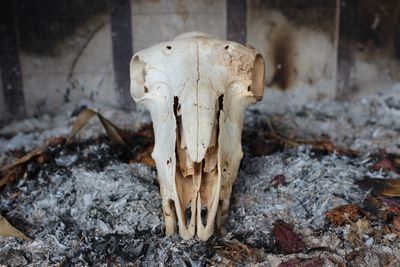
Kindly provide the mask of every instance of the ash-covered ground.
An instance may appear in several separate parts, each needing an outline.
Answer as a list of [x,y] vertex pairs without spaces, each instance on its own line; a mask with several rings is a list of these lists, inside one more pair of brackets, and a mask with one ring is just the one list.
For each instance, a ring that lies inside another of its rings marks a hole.
[[[400,266],[400,243],[397,234],[379,231],[386,226],[381,222],[369,221],[368,231],[358,228],[359,240],[354,241],[354,229],[368,219],[341,226],[327,224],[325,213],[335,207],[346,204],[362,204],[368,193],[353,183],[365,177],[399,179],[400,175],[393,171],[373,170],[374,154],[382,150],[393,155],[400,155],[400,84],[382,93],[351,102],[326,101],[309,103],[304,106],[288,106],[283,103],[268,103],[268,99],[247,111],[243,135],[244,157],[233,192],[230,212],[226,225],[224,236],[216,235],[207,242],[193,240],[185,241],[176,236],[164,237],[162,212],[156,170],[142,163],[130,163],[141,143],[128,150],[110,145],[98,121],[94,120],[83,129],[73,144],[50,148],[45,163],[29,162],[23,177],[0,191],[0,213],[14,226],[30,237],[32,241],[0,237],[0,265],[17,266],[200,266],[214,265],[306,266],[306,258],[318,259],[315,266]],[[56,116],[42,116],[8,124],[0,130],[0,166],[12,161],[15,151],[28,151],[52,137],[68,135],[77,113],[72,107],[65,107],[65,112]],[[264,135],[272,133],[307,140],[328,136],[334,145],[357,151],[358,156],[346,156],[339,153],[320,153],[307,143],[292,146],[280,145],[278,149],[265,144]],[[273,237],[273,225],[278,220],[285,220],[303,238],[306,248],[294,254],[284,253],[278,249]],[[137,130],[150,121],[148,114],[143,112],[131,113],[104,107],[99,111],[121,128]],[[285,177],[277,187],[270,185],[278,174]],[[298,265],[282,265],[292,259],[298,259]],[[261,143],[253,144],[261,138]]]

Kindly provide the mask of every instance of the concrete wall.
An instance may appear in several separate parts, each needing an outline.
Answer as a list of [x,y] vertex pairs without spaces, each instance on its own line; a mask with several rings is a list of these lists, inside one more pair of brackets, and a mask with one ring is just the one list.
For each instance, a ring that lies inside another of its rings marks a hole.
[[[310,100],[315,100],[335,97],[336,73],[336,52],[334,45],[333,33],[320,29],[310,28],[295,22],[292,17],[289,17],[279,10],[270,9],[265,7],[254,7],[249,10],[248,23],[248,42],[263,53],[266,63],[266,84],[265,99],[273,101],[280,100],[280,102],[291,104],[300,104]],[[332,18],[331,22],[333,25],[334,21]]]
[[[4,118],[7,116],[6,113],[5,105],[4,101],[4,97],[2,91],[0,90],[0,121],[3,117]],[[1,70],[0,72],[0,88],[1,90],[2,88],[2,79]]]
[[[266,81],[265,106],[271,101],[279,101],[289,104],[300,104],[308,101],[336,97],[337,59],[337,19],[336,0],[312,1],[247,0],[247,38],[247,42],[261,51],[266,59]],[[47,52],[29,48],[29,44],[24,44],[19,55],[22,73],[24,97],[28,115],[57,112],[62,105],[69,103],[76,105],[94,102],[98,105],[106,102],[117,106],[114,78],[112,47],[111,17],[104,1],[100,1],[99,7],[85,20],[80,21],[77,27],[70,31],[62,38],[57,38]],[[137,51],[159,42],[170,40],[182,33],[189,31],[200,31],[224,40],[227,35],[226,0],[208,0],[204,1],[188,0],[130,0],[132,22],[133,50]],[[393,83],[399,80],[400,69],[392,48],[382,45],[378,47],[362,40],[357,43],[354,53],[354,67],[352,75],[355,86],[349,89],[347,98],[355,97],[387,88]],[[4,113],[3,95],[0,93],[0,120],[13,115]],[[370,20],[362,21],[366,24],[374,23]],[[385,22],[382,28],[386,28],[389,22]],[[359,49],[361,43],[364,49]]]
[[[301,104],[310,100],[329,99],[335,98],[348,99],[358,98],[372,93],[388,89],[393,84],[400,81],[400,57],[396,55],[400,49],[400,41],[395,42],[396,38],[400,39],[400,21],[396,12],[400,12],[400,2],[390,0],[383,2],[377,2],[372,0],[360,1],[357,10],[356,17],[346,18],[353,29],[352,34],[345,45],[349,47],[348,52],[351,60],[349,69],[338,69],[338,43],[346,32],[346,28],[339,32],[339,25],[346,7],[342,5],[338,11],[338,1],[334,0],[321,1],[317,0],[309,1],[296,0],[292,1],[265,0],[248,1],[247,39],[250,44],[261,50],[266,61],[266,88],[263,106],[267,107],[269,101],[290,104]],[[338,74],[348,71],[349,85],[344,91],[338,92]]]
[[157,1],[133,0],[131,1],[133,28],[133,46],[135,51],[148,47],[156,43],[170,40],[182,33],[190,31],[198,31],[207,33],[214,37],[226,39],[226,14],[225,1],[221,0],[209,0],[201,1],[191,0],[187,1],[181,0],[161,0]]
[[[67,103],[73,103],[77,105],[94,102],[98,105],[105,103],[117,105],[114,87],[114,79],[112,53],[111,23],[109,14],[96,14],[87,21],[77,27],[74,31],[51,47],[51,51],[34,52],[39,49],[22,49],[19,56],[21,67],[25,103],[28,116],[43,113],[53,113],[58,111],[61,106]],[[172,1],[164,0],[157,1],[131,0],[132,30],[134,52],[162,41],[168,41],[185,32],[192,31],[202,31],[216,37],[224,39],[226,35],[226,22],[225,1],[198,1],[194,0],[186,1],[176,0]],[[0,119],[12,118],[12,114],[4,113],[4,104],[0,106]],[[3,94],[0,94],[0,102],[3,98]]]
[[113,76],[111,44],[110,18],[108,15],[94,16],[91,20],[77,29],[73,35],[65,42],[58,44],[57,50],[57,54],[53,56],[47,56],[28,53],[24,52],[20,53],[21,66],[23,78],[26,108],[29,115],[45,112],[57,111],[58,108],[65,103],[81,103],[88,99],[97,102],[115,102],[113,86]]

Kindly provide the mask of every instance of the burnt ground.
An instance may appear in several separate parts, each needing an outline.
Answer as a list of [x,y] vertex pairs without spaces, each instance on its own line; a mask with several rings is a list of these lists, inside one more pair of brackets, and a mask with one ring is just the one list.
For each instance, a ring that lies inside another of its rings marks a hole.
[[[0,265],[15,266],[155,266],[163,265],[182,266],[232,265],[287,266],[400,266],[399,230],[394,223],[396,213],[383,217],[369,210],[366,201],[373,192],[354,184],[367,177],[381,179],[400,179],[396,162],[400,153],[400,85],[383,93],[352,102],[340,102],[331,101],[310,103],[300,107],[288,107],[280,103],[263,103],[247,111],[243,140],[244,158],[233,190],[232,203],[224,235],[216,235],[206,242],[194,240],[185,241],[176,236],[164,237],[162,213],[155,167],[134,160],[145,142],[137,137],[129,148],[111,145],[98,122],[94,121],[84,128],[76,140],[70,146],[61,143],[48,147],[41,156],[30,161],[21,171],[20,177],[0,190],[0,213],[14,226],[30,237],[32,241],[19,240],[13,237],[0,237]],[[12,123],[0,129],[0,166],[8,162],[55,136],[67,136],[76,117],[72,107],[66,107],[65,113],[54,116],[42,116]],[[103,106],[102,114],[122,128],[137,130],[149,122],[148,114],[141,112],[131,114]],[[325,214],[337,206],[354,204],[364,210],[340,225],[328,221]],[[287,237],[289,244],[281,245],[276,227],[280,219],[288,223],[301,238],[302,245],[291,249],[293,238]],[[378,163],[390,159],[394,168],[379,167]]]

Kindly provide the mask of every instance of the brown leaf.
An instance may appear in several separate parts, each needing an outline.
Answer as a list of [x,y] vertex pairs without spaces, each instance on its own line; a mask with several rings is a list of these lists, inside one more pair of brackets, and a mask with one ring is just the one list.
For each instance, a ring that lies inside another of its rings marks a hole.
[[335,146],[328,136],[322,136],[321,138],[314,140],[309,140],[295,139],[289,138],[275,134],[266,134],[266,138],[272,140],[278,141],[286,146],[295,147],[304,144],[311,145],[313,150],[319,152],[326,154],[332,154],[335,152],[340,155],[352,157],[356,157],[359,153],[357,151],[337,146]]
[[41,154],[46,150],[46,146],[41,146],[32,150],[28,153],[26,154],[22,157],[18,159],[13,163],[5,166],[0,169],[0,173],[1,173],[7,170],[22,164],[26,163],[35,157],[36,157]]
[[367,212],[379,218],[383,218],[384,216],[384,214],[382,210],[382,201],[377,197],[371,195],[367,197],[366,197],[364,201],[363,202],[363,209]]
[[396,198],[380,198],[382,204],[386,212],[389,212],[395,216],[400,216],[400,199]]
[[329,138],[328,136],[323,136],[321,139],[316,141],[313,145],[314,149],[318,149],[326,151],[328,154],[332,154],[334,152],[335,148],[334,144],[332,142]]
[[397,172],[397,170],[394,164],[394,162],[388,158],[384,158],[382,159],[371,166],[372,169],[376,171],[380,171],[381,169],[385,171],[390,171]]
[[5,185],[10,183],[16,180],[18,176],[16,170],[13,168],[7,171],[3,171],[5,172],[0,173],[0,188],[1,188]]
[[373,232],[373,230],[370,225],[370,221],[363,219],[361,219],[351,225],[349,230],[348,239],[355,247],[359,247],[364,245],[363,238],[364,234],[369,234]]
[[273,232],[273,236],[275,240],[275,243],[279,251],[285,253],[289,254],[292,253],[297,253],[303,251],[306,247],[305,243],[303,242],[301,238],[298,234],[294,232],[292,226],[282,220],[277,220],[274,225]]
[[45,152],[41,154],[36,157],[36,162],[40,164],[43,164],[50,161],[51,159],[51,155],[48,153]]
[[398,237],[399,235],[400,237],[400,216],[396,216],[393,220],[393,225],[394,231]]
[[25,172],[26,166],[27,163],[32,160],[43,154],[46,149],[46,146],[41,146],[32,150],[14,162],[1,168],[0,171],[0,188],[7,184],[8,184],[22,177]]
[[392,225],[387,228],[391,231],[388,232],[394,233],[399,236],[400,236],[400,199],[396,198],[381,198],[381,207],[380,209],[384,211],[380,213],[384,215],[381,216],[381,217],[383,221],[387,223],[391,223]]
[[153,124],[149,123],[151,124],[147,124],[141,127],[141,129],[134,134],[137,136],[139,136],[144,137],[149,139],[153,139],[154,137]]
[[393,162],[394,165],[397,170],[400,170],[400,157],[398,157],[394,159]]
[[25,151],[20,149],[15,149],[17,150],[11,150],[6,152],[7,156],[10,156],[15,158],[19,158],[23,157],[26,153]]
[[150,156],[148,155],[146,155],[142,157],[141,156],[140,163],[142,163],[146,165],[151,167],[155,167],[156,166],[155,163],[154,159]]
[[12,226],[4,217],[0,215],[0,236],[6,237],[10,237],[12,236],[21,239],[28,240],[32,240],[26,236],[21,232]]
[[226,258],[234,262],[241,262],[245,261],[248,257],[251,257],[254,253],[252,249],[246,245],[236,240],[230,240],[229,242],[225,241],[222,246],[217,246],[213,248],[220,254]]
[[48,146],[53,148],[65,145],[66,143],[66,138],[64,137],[54,137],[47,140],[47,144]]
[[124,145],[126,143],[125,142],[122,136],[123,135],[122,133],[123,131],[116,126],[100,114],[98,112],[97,115],[106,131],[108,136],[110,139],[110,141],[116,144],[120,145]]
[[315,258],[305,259],[301,259],[297,258],[289,260],[285,262],[283,262],[277,267],[322,267],[323,262],[320,257],[313,257]]
[[284,183],[286,178],[285,177],[284,175],[276,175],[271,181],[269,186],[272,187],[278,187],[278,186],[283,184]]
[[328,154],[332,154],[335,152],[340,155],[352,157],[354,157],[358,155],[357,151],[345,148],[339,146],[335,146],[328,136],[323,136],[321,139],[316,141],[310,144],[312,145],[314,150],[319,150]]
[[267,155],[271,155],[277,152],[282,150],[283,147],[281,143],[276,140],[263,140],[259,138],[255,138],[251,143],[250,148],[253,155],[257,157]]
[[[398,198],[386,197],[375,197],[371,196],[366,198],[364,202],[364,206],[366,210],[386,223],[392,223],[397,216],[400,216],[400,199]],[[389,234],[392,231],[388,231]]]
[[72,129],[67,139],[67,143],[69,144],[73,141],[72,140],[81,129],[89,122],[92,117],[96,115],[96,112],[90,109],[84,109],[79,113],[78,117],[73,125]]
[[151,167],[155,167],[155,161],[152,159],[151,154],[154,148],[154,144],[153,143],[149,143],[151,144],[146,145],[137,151],[134,158],[130,160],[130,163],[134,163],[139,162]]
[[73,126],[70,134],[67,139],[67,143],[70,144],[76,135],[90,120],[93,116],[97,115],[97,116],[105,129],[109,138],[110,138],[110,141],[116,144],[123,145],[125,144],[125,141],[123,137],[123,131],[116,126],[100,114],[90,109],[84,109],[79,115]]
[[367,177],[363,179],[358,181],[355,181],[355,184],[359,186],[363,190],[367,191],[372,189],[372,192],[378,195],[388,196],[393,197],[400,197],[400,179],[389,179],[369,178]]
[[336,226],[342,226],[349,223],[354,222],[361,216],[365,216],[366,214],[358,205],[354,204],[349,204],[351,205],[345,205],[334,208],[331,210],[326,212],[325,214],[328,221],[332,224]]

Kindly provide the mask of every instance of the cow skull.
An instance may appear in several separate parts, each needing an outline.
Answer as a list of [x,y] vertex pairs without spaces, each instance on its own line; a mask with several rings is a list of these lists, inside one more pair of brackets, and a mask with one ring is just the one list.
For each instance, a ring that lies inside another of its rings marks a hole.
[[247,106],[262,98],[264,86],[264,59],[256,50],[233,42],[214,39],[200,33],[186,33],[169,42],[161,43],[138,52],[133,57],[130,64],[131,86],[131,94],[135,101],[144,104],[151,113],[155,137],[155,144],[152,156],[156,162],[167,235],[176,233],[178,227],[180,235],[185,239],[193,238],[196,233],[200,240],[207,240],[213,233],[215,223],[220,230],[228,214],[232,186],[236,178],[242,156],[241,137],[244,113]]

